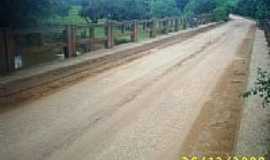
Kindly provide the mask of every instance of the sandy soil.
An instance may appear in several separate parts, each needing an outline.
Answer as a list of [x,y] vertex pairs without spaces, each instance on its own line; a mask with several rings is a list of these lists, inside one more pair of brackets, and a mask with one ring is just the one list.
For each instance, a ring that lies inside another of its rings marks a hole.
[[24,103],[12,110],[0,113],[0,158],[7,160],[90,160],[155,160],[159,159],[163,160],[178,159],[185,140],[188,134],[206,102],[210,99],[226,69],[238,58],[239,46],[242,46],[254,22],[236,18],[228,23],[212,30],[198,35],[181,43],[162,48],[151,49],[152,53],[126,64],[99,74],[52,94],[33,101]]

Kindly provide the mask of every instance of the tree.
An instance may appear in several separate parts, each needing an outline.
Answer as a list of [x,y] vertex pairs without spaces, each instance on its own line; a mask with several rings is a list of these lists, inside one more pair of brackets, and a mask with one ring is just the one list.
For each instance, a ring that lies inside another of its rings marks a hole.
[[88,17],[92,20],[92,22],[96,23],[98,20],[99,19],[104,17],[105,15],[105,1],[103,0],[89,0],[87,1],[83,1],[82,4],[83,8],[82,9],[81,15],[87,20],[87,16]]
[[110,0],[84,0],[83,3],[82,16],[85,17],[89,17],[92,21],[93,22],[97,22],[97,20],[103,18],[115,20],[122,20],[141,19],[150,18],[151,2],[150,0],[114,0],[113,4]]
[[[180,0],[125,0],[114,0],[114,3],[111,3],[111,0],[84,0],[82,7],[83,5],[82,15],[85,17],[89,17],[92,21],[93,22],[97,22],[97,20],[103,18],[115,20],[124,20],[141,19],[145,19],[153,17],[158,17],[177,16],[179,15],[181,6],[183,9],[187,0],[183,0],[184,4],[180,3]],[[178,1],[178,5],[177,6],[177,1]]]
[[215,20],[219,21],[220,20],[227,20],[229,16],[229,15],[232,11],[236,4],[236,1],[234,0],[216,0],[216,7],[213,12],[213,13]]
[[268,0],[261,0],[257,3],[255,17],[260,20],[267,18],[269,19],[270,17],[270,1]]
[[18,0],[1,0],[0,5],[0,18],[1,22],[0,27],[18,27],[24,25],[31,24],[35,24],[39,22],[40,20],[49,16],[56,13],[60,14],[64,14],[67,8],[68,1],[60,0]]
[[185,8],[189,1],[190,0],[176,0],[176,5],[180,12],[183,13]]
[[159,18],[163,17],[167,17],[176,16],[180,15],[180,11],[177,7],[177,4],[175,0],[156,0],[152,2],[152,16],[155,17],[159,17]]
[[185,15],[189,17],[191,17],[202,14],[213,14],[214,17],[213,18],[218,21],[221,20],[227,20],[230,13],[236,4],[236,0],[190,0],[186,6],[185,9]]
[[185,8],[185,15],[188,16],[192,16],[202,14],[209,13],[214,12],[212,11],[216,8],[216,4],[214,0],[190,0],[186,7]]
[[235,10],[234,8],[234,12],[241,15],[250,17],[255,18],[260,20],[261,19],[270,18],[270,1],[268,0],[239,0],[237,4]]

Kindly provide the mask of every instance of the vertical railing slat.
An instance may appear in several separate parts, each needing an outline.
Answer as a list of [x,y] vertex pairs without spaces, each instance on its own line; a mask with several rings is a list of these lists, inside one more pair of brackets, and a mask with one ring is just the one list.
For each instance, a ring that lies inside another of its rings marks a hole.
[[15,41],[15,36],[13,32],[9,29],[5,28],[0,31],[0,67],[0,72],[1,74],[5,74],[10,73],[15,71],[15,54],[16,50]]
[[152,19],[150,29],[150,38],[152,38],[156,37],[157,31],[157,20],[156,19]]
[[94,26],[90,26],[89,30],[89,34],[90,42],[89,40],[90,44],[89,43],[90,47],[89,47],[91,52],[92,51],[95,49],[95,45],[94,41],[95,37],[95,27]]
[[111,21],[107,21],[105,28],[106,35],[107,37],[106,44],[106,48],[111,49],[109,48],[113,48],[114,43],[113,34],[113,23]]
[[132,28],[132,32],[131,37],[132,42],[134,42],[138,41],[139,35],[139,28],[138,23],[135,19],[133,22]]
[[67,58],[76,56],[76,31],[74,26],[69,25],[67,26],[66,27],[66,32],[65,30],[66,36],[66,42],[65,57]]

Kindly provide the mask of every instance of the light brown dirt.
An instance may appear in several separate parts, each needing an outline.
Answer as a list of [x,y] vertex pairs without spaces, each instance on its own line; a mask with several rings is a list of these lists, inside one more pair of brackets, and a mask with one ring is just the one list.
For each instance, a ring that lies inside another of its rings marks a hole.
[[201,157],[222,157],[227,158],[234,155],[234,150],[236,143],[239,128],[239,124],[241,117],[242,108],[244,107],[243,98],[242,96],[246,89],[246,85],[248,76],[250,56],[252,52],[254,37],[256,29],[255,26],[249,30],[249,32],[243,42],[239,47],[238,53],[234,59],[231,65],[228,66],[217,84],[215,89],[212,93],[207,101],[204,105],[199,116],[193,125],[192,129],[186,139],[183,145],[181,152],[182,156],[190,156],[195,155]]
[[[0,151],[0,159],[15,160],[84,160],[155,160],[159,159],[163,160],[178,159],[183,143],[205,104],[210,98],[224,72],[234,61],[241,45],[245,39],[254,23],[243,19],[236,18],[226,24],[207,32],[198,35],[184,42],[161,48],[152,49],[150,54],[116,68],[111,69],[52,94],[42,98],[24,103],[12,110],[0,113],[0,146],[4,146]],[[242,63],[242,59],[236,63],[238,67],[238,62]]]

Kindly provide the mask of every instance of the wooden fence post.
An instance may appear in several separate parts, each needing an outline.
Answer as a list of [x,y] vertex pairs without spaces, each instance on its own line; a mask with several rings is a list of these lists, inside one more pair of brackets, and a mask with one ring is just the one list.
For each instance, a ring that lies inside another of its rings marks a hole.
[[151,25],[150,36],[152,38],[156,37],[156,32],[157,34],[156,28],[157,30],[156,26],[157,28],[157,20],[156,19],[152,19]]
[[66,32],[65,30],[66,36],[66,42],[67,46],[65,50],[65,57],[67,58],[76,56],[76,32],[74,27],[69,25],[70,26],[66,26]]
[[89,43],[90,47],[89,46],[90,51],[91,51],[95,49],[94,43],[95,35],[95,28],[96,27],[92,26],[89,28],[89,32],[90,44]]
[[169,22],[168,24],[169,20],[166,18],[163,22],[163,33],[165,34],[169,33],[168,32]]
[[10,73],[15,71],[15,53],[16,51],[15,46],[15,42],[14,33],[8,29],[2,29],[0,32],[0,74],[5,74]]
[[113,34],[113,23],[111,21],[107,21],[105,28],[106,32],[107,39],[106,44],[106,48],[107,48],[110,49],[108,48],[113,48],[114,43]]
[[1,75],[6,73],[7,71],[7,63],[5,49],[4,33],[4,31],[2,30],[0,30],[0,73]]
[[182,29],[186,29],[187,27],[187,22],[185,17],[182,17],[181,19]]
[[170,20],[170,25],[169,29],[170,27],[170,32],[173,32],[175,29],[174,25],[175,27],[175,21],[172,17]]
[[134,20],[132,28],[133,30],[131,36],[131,40],[134,42],[138,41],[139,35],[139,31],[138,22],[135,20]]
[[263,27],[265,32],[265,36],[268,43],[268,46],[270,46],[270,21],[266,20],[264,20],[264,27]]
[[174,31],[177,31],[175,32],[179,31],[179,18],[175,18],[174,23]]
[[121,24],[120,29],[121,27],[121,33],[123,34],[125,31],[125,24],[123,24],[125,23]]
[[143,22],[143,31],[146,31],[147,25],[147,23],[145,22]]

